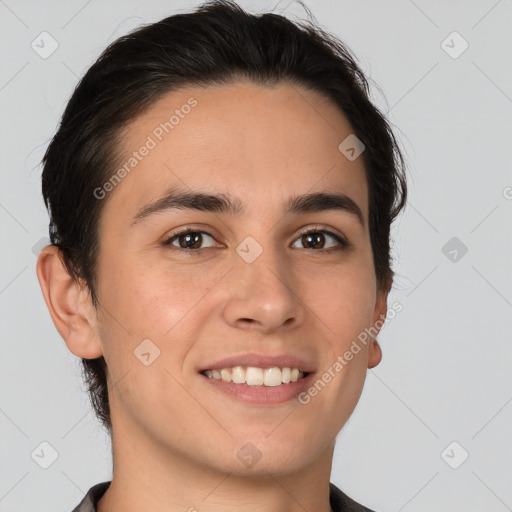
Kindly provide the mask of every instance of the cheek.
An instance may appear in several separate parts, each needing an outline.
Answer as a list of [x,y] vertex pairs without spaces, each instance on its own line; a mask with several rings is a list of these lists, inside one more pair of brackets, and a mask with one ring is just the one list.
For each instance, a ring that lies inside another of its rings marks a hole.
[[148,415],[152,409],[158,410],[158,405],[165,401],[165,393],[171,393],[175,402],[187,401],[181,387],[171,376],[182,382],[181,367],[194,338],[192,331],[202,324],[194,319],[195,308],[205,291],[200,278],[177,272],[172,273],[163,269],[157,270],[149,265],[133,265],[124,266],[104,278],[103,311],[101,317],[101,335],[105,349],[105,356],[111,377],[111,385],[115,385],[114,393],[128,409],[138,410],[143,402],[149,402],[143,406]]
[[[322,369],[317,377],[325,382],[326,392],[320,391],[318,400],[312,408],[318,408],[318,414],[323,410],[332,410],[336,420],[334,424],[343,424],[348,418],[355,406],[361,394],[366,376],[369,340],[367,333],[372,324],[375,305],[375,297],[376,285],[372,269],[362,264],[354,264],[338,272],[331,272],[331,276],[323,276],[319,283],[319,287],[310,287],[310,303],[315,305],[312,309],[321,321],[316,322],[325,334],[324,356],[322,360]],[[320,383],[316,387],[319,391],[325,385]]]
[[201,273],[194,271],[192,266],[184,270],[172,270],[171,264],[167,267],[160,265],[158,268],[146,262],[140,263],[134,261],[124,265],[105,278],[106,302],[116,313],[117,318],[122,321],[127,330],[135,336],[162,338],[166,335],[186,317],[193,310],[194,306],[208,290],[208,277]]
[[311,280],[308,296],[313,310],[329,329],[337,345],[343,345],[352,338],[371,325],[375,306],[376,294],[376,285],[373,272],[363,265],[351,265],[339,271],[335,271],[322,275],[320,280],[316,279]]

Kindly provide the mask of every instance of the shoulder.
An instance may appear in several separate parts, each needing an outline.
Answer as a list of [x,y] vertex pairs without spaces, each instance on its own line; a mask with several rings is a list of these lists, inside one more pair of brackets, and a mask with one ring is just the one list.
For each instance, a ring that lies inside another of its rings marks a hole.
[[71,511],[74,512],[96,512],[97,508],[97,504],[100,499],[106,491],[110,485],[111,481],[99,483],[91,487],[80,503]]
[[347,495],[332,483],[330,483],[330,504],[333,512],[375,512],[358,503],[353,500]]

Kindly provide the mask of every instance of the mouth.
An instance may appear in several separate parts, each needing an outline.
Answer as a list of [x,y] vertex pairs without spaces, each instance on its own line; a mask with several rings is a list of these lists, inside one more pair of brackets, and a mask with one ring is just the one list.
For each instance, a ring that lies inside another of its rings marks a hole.
[[285,385],[305,379],[311,373],[296,367],[277,367],[236,366],[218,369],[207,369],[199,372],[208,378],[235,384],[249,386],[272,387]]
[[314,362],[291,354],[270,354],[250,352],[229,355],[217,361],[205,362],[196,370],[208,389],[238,403],[242,402],[252,406],[274,406],[283,405],[294,400],[312,384],[317,367]]
[[254,367],[236,366],[229,368],[203,370],[198,373],[211,390],[229,399],[255,407],[270,407],[283,405],[298,399],[301,394],[312,385],[315,372],[307,372],[296,367]]

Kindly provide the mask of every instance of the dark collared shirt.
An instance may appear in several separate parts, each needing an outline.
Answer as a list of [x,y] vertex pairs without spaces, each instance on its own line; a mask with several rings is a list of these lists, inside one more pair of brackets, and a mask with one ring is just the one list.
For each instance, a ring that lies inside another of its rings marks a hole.
[[[330,483],[330,505],[333,512],[373,512],[373,511],[357,503],[350,498],[338,488],[334,484]],[[101,483],[97,484],[90,488],[90,489],[83,499],[79,504],[72,512],[97,512],[97,504],[110,485],[111,481]]]

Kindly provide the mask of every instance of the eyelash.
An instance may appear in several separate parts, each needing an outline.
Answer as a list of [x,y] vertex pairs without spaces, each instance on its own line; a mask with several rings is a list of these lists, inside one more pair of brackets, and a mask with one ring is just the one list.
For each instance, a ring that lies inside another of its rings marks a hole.
[[[308,234],[317,233],[325,233],[335,239],[339,243],[341,247],[336,247],[325,249],[304,249],[311,251],[329,253],[347,249],[352,245],[340,236],[325,228],[325,226],[316,226],[318,227],[311,228],[299,233],[299,235],[295,240],[295,241]],[[182,235],[185,235],[191,233],[198,233],[205,234],[214,239],[214,237],[208,232],[191,228],[188,228],[184,230],[174,234],[162,242],[163,246],[179,253],[184,253],[190,256],[202,254],[204,249],[186,249],[172,245],[172,241]]]

